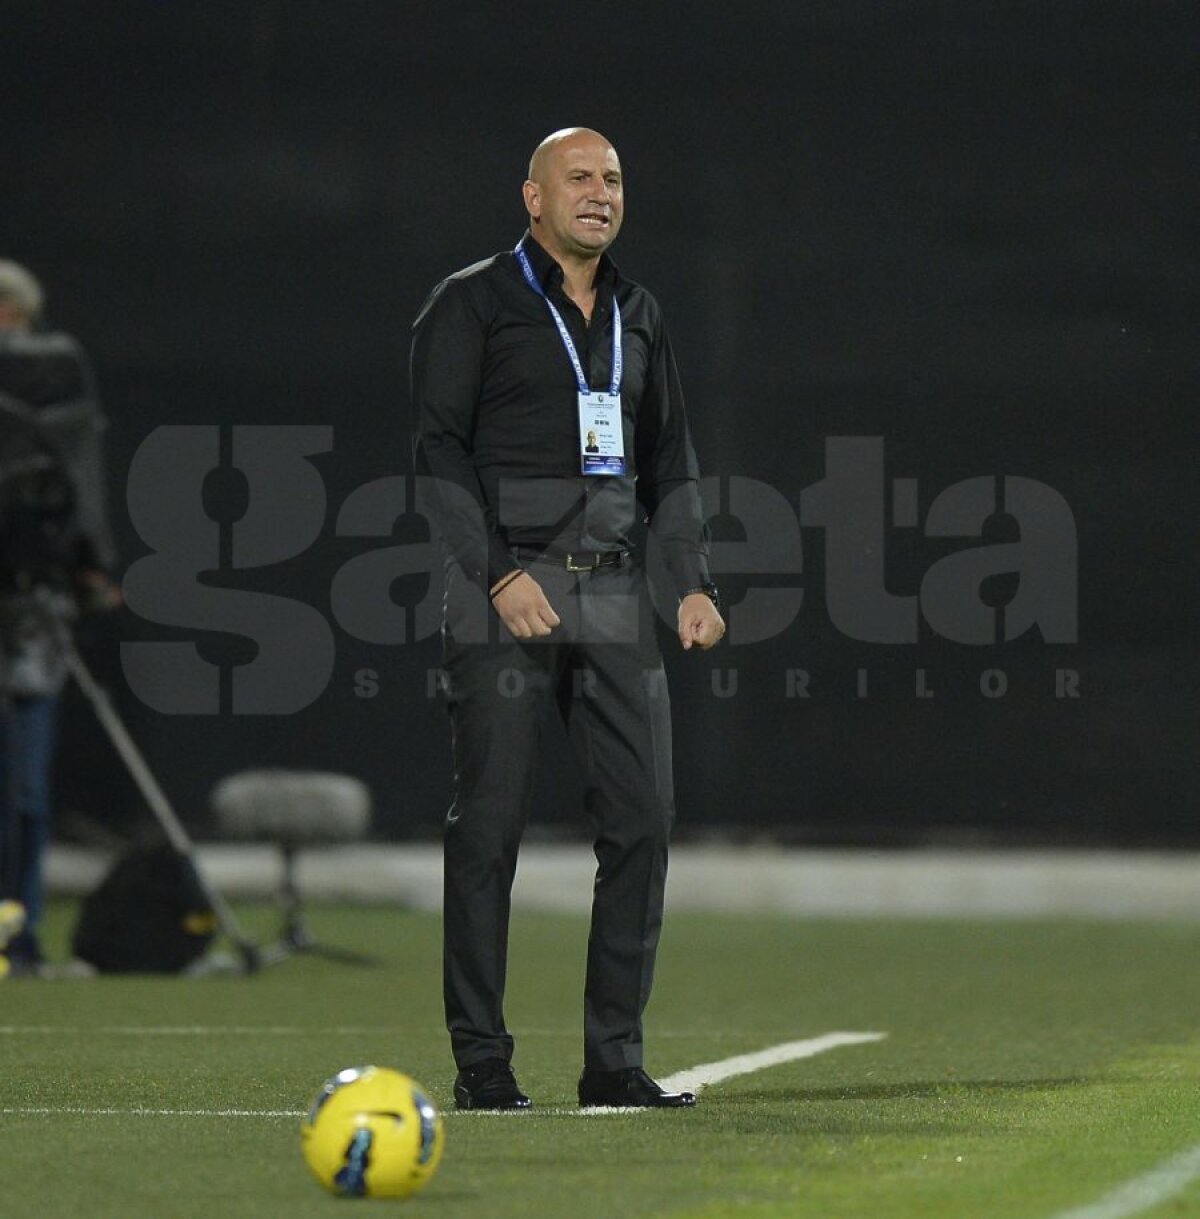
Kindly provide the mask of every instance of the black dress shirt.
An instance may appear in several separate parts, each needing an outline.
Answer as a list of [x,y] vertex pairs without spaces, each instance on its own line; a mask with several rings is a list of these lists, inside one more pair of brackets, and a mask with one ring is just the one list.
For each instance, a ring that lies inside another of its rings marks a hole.
[[560,265],[528,233],[522,243],[540,283],[565,320],[592,389],[610,389],[614,296],[621,312],[623,368],[620,390],[627,475],[582,475],[576,376],[546,302],[525,279],[515,254],[509,250],[451,275],[434,289],[414,324],[410,389],[417,418],[416,471],[437,481],[430,509],[450,551],[470,579],[486,589],[519,566],[512,547],[583,551],[627,550],[637,519],[637,501],[650,517],[679,594],[707,582],[707,536],[700,508],[697,463],[689,435],[677,370],[658,304],[648,291],[623,277],[606,254],[600,257],[591,325],[564,291]]

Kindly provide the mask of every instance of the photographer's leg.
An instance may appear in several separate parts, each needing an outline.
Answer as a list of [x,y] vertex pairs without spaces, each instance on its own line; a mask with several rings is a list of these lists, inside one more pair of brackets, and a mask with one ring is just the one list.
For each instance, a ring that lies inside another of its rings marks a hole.
[[44,869],[52,822],[52,775],[56,744],[59,696],[14,698],[7,723],[7,762],[12,771],[6,776],[12,803],[9,812],[17,821],[14,895],[26,908],[26,928],[9,945],[8,954],[14,962],[36,963],[42,958],[36,933],[44,905]]
[[18,852],[16,802],[13,796],[13,786],[16,773],[10,756],[14,749],[14,738],[12,721],[13,711],[11,699],[4,697],[0,704],[0,900],[15,899],[17,879],[16,874],[16,860]]

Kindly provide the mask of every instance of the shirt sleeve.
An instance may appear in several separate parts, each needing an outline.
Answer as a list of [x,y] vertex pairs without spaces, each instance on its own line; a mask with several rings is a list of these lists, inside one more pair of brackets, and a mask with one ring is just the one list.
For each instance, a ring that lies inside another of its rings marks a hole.
[[410,369],[412,405],[416,418],[415,465],[418,475],[429,478],[429,507],[445,544],[468,578],[487,591],[507,573],[519,569],[500,533],[494,511],[486,504],[472,456],[474,426],[482,376],[488,322],[470,284],[451,278],[436,287],[414,322]]
[[101,408],[93,368],[82,348],[77,348],[83,375],[85,393],[83,405],[86,416],[86,426],[81,430],[70,462],[76,485],[83,542],[81,549],[81,565],[111,572],[116,562],[116,552],[109,518],[106,469],[103,438],[109,424]]
[[672,348],[660,317],[655,328],[645,393],[639,413],[637,435],[637,464],[640,496],[650,516],[650,525],[659,542],[669,571],[680,596],[710,581],[708,565],[709,536],[699,496],[699,468],[688,428],[683,393]]

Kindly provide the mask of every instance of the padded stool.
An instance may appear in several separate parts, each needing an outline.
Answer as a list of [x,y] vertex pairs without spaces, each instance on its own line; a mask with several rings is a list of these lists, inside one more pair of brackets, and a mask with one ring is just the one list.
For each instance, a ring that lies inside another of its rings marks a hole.
[[302,847],[351,842],[363,838],[370,824],[372,794],[364,783],[354,777],[340,773],[278,769],[265,769],[240,772],[226,777],[214,786],[210,799],[222,837],[273,843],[281,850],[283,869],[278,901],[284,917],[280,942],[260,951],[263,964],[275,963],[293,952],[308,952],[349,963],[368,964],[372,959],[363,954],[316,943],[307,927],[296,874],[297,853]]

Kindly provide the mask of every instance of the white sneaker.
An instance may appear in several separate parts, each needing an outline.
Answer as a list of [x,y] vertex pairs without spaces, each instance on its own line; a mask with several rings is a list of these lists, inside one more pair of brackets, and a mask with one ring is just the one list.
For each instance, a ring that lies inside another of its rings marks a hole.
[[0,901],[0,950],[4,949],[7,945],[24,927],[26,914],[24,906],[20,902],[13,900]]

